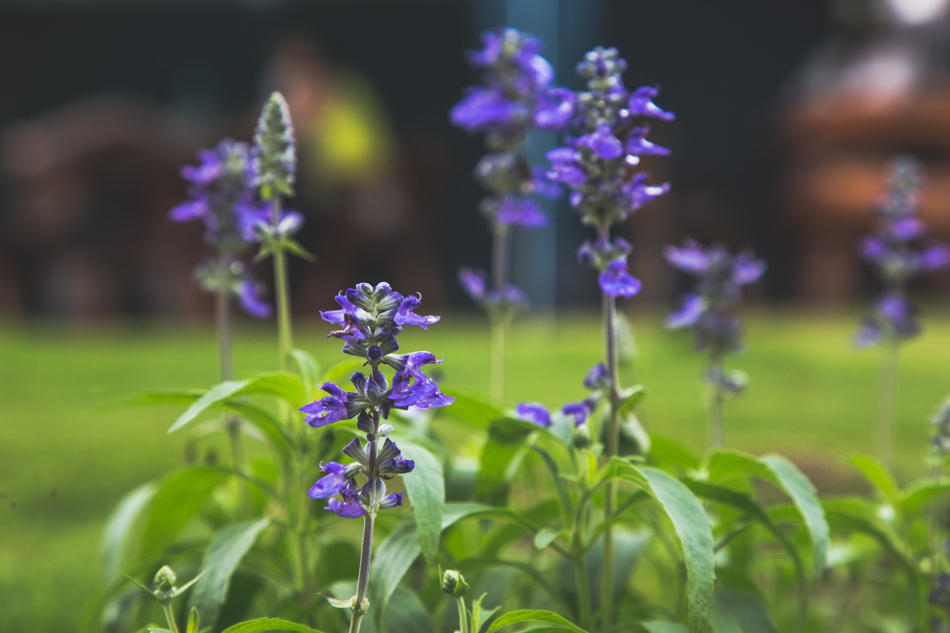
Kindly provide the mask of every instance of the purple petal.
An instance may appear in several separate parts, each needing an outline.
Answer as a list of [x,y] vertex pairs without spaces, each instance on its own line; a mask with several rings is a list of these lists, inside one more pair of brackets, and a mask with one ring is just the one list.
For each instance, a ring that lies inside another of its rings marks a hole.
[[259,298],[262,288],[260,284],[252,281],[245,281],[240,284],[239,293],[240,304],[243,310],[250,315],[259,318],[265,318],[269,317],[271,313],[271,309],[270,305]]
[[887,248],[884,240],[877,236],[868,236],[859,242],[858,249],[859,253],[868,261],[877,262],[882,260],[885,256],[887,252]]
[[706,252],[694,241],[690,240],[686,240],[683,247],[679,248],[672,246],[667,246],[664,250],[664,256],[672,265],[682,271],[694,273],[703,273],[709,268],[709,258]]
[[546,428],[551,425],[551,420],[550,413],[546,407],[539,403],[519,403],[516,408],[516,412],[519,417],[525,420]]
[[638,116],[648,116],[662,119],[667,121],[671,121],[675,119],[675,114],[662,110],[651,101],[658,93],[658,89],[648,86],[644,86],[639,88],[631,94],[628,103],[628,107],[631,115]]
[[546,130],[560,130],[569,123],[573,115],[576,96],[573,91],[562,88],[554,88],[543,93],[535,107],[534,122],[537,127]]
[[668,192],[670,188],[669,184],[665,183],[661,185],[646,185],[646,173],[641,172],[636,174],[632,180],[623,187],[624,193],[629,197],[631,210],[636,210],[651,200]]
[[304,218],[303,215],[296,211],[287,211],[283,215],[278,224],[276,230],[276,234],[283,236],[290,236],[296,233],[302,226],[304,222]]
[[670,150],[646,140],[645,136],[650,131],[648,126],[634,128],[626,143],[626,153],[636,155],[670,155]]
[[380,509],[389,509],[403,505],[402,504],[402,493],[393,493],[388,495],[387,495],[380,501],[379,505]]
[[188,221],[204,217],[209,213],[209,208],[207,202],[202,198],[181,203],[172,208],[169,212],[169,218],[174,221],[179,222]]
[[414,313],[415,308],[420,304],[420,297],[410,296],[404,299],[401,303],[395,314],[394,321],[399,325],[416,325],[427,331],[427,327],[436,323],[440,320],[440,316],[421,316]]
[[342,465],[334,462],[330,462],[321,469],[328,474],[317,481],[309,490],[308,495],[313,499],[325,499],[340,493],[343,488],[349,483],[344,475],[346,468]]
[[942,268],[950,262],[950,248],[941,244],[929,245],[919,256],[918,265],[920,270],[928,272]]
[[687,326],[691,326],[695,324],[704,311],[706,306],[704,301],[699,295],[687,295],[684,299],[682,307],[676,312],[669,315],[666,321],[667,327],[673,329]]
[[458,273],[459,281],[469,296],[474,300],[479,302],[485,299],[488,288],[488,282],[487,273],[479,270],[478,271],[467,268],[461,268]]
[[606,160],[616,159],[623,154],[623,143],[613,135],[609,125],[605,124],[600,124],[593,133],[582,136],[578,141],[579,144],[586,147],[599,157]]
[[509,225],[533,228],[545,226],[548,221],[547,217],[534,202],[526,198],[506,196],[503,201],[495,217],[496,221],[502,225]]
[[755,259],[752,254],[746,252],[739,255],[734,259],[733,279],[737,284],[742,285],[751,283],[759,279],[766,269],[766,265],[763,260]]
[[641,282],[632,276],[627,272],[626,263],[622,258],[610,263],[607,269],[600,274],[598,280],[601,288],[606,295],[613,297],[620,297],[630,298],[638,294],[641,288]]
[[586,400],[578,403],[567,403],[562,409],[562,413],[567,416],[572,416],[574,419],[576,427],[584,424],[592,411],[589,403]]
[[363,516],[367,513],[360,505],[355,493],[351,495],[347,495],[342,503],[338,498],[330,498],[327,509],[333,512],[342,518],[358,518]]
[[583,383],[586,388],[590,390],[595,390],[608,388],[610,383],[609,378],[609,373],[605,364],[603,363],[597,363],[589,372]]

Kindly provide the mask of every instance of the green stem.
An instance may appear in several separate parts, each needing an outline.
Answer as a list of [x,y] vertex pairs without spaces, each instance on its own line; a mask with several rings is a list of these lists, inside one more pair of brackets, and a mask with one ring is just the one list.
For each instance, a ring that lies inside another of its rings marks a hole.
[[[510,326],[511,318],[508,308],[504,308],[502,313],[497,305],[489,307],[489,318],[491,334],[490,392],[492,399],[497,403],[502,404],[505,398],[507,347],[508,330]],[[507,286],[507,278],[509,235],[507,227],[503,225],[495,225],[493,234],[492,257],[492,287],[497,293]]]
[[[619,445],[620,435],[618,411],[620,401],[619,368],[617,341],[617,318],[616,299],[604,293],[602,297],[603,326],[605,335],[606,361],[610,385],[606,434],[607,438],[606,457],[608,459],[619,454]],[[613,596],[614,592],[614,550],[613,527],[609,525],[604,533],[602,588],[602,630],[608,630],[612,627],[614,614]],[[606,518],[612,517],[616,496],[616,483],[610,480],[605,486],[604,514]],[[610,241],[609,226],[601,229],[601,238]]]
[[478,633],[470,630],[467,611],[464,599],[464,596],[457,599],[460,627],[459,630],[460,633]]
[[[357,591],[353,605],[349,633],[359,633],[361,621],[368,609],[369,603],[366,597],[370,575],[372,553],[373,533],[376,511],[379,505],[375,504],[364,517],[360,562],[357,584]],[[374,432],[372,441],[367,435],[368,455],[368,466],[367,471],[372,478],[377,471],[376,463],[378,451],[376,438],[379,425],[379,414],[374,412]]]
[[878,456],[885,467],[890,469],[892,465],[892,447],[896,413],[897,395],[897,387],[899,360],[900,344],[896,339],[888,339],[885,344],[880,387],[879,414],[876,439]]
[[162,604],[163,608],[169,628],[171,633],[179,633],[179,631],[171,606],[170,602],[163,602]]
[[[587,557],[583,554],[574,558],[573,561],[577,578],[578,602],[579,615],[581,627],[586,630],[591,631],[593,626],[591,600],[591,591],[589,577],[589,571]],[[609,602],[608,599],[603,602]]]
[[[280,371],[288,371],[290,364],[290,354],[293,346],[288,281],[286,252],[280,247],[276,247],[273,253],[274,263],[275,289],[277,300],[279,365]],[[272,223],[275,228],[279,224],[281,205],[281,196],[275,195],[272,205]]]
[[710,375],[714,377],[713,387],[710,404],[710,447],[714,450],[722,449],[725,445],[724,410],[724,396],[722,388],[722,381],[724,374],[724,365],[721,357],[714,357],[712,358]]

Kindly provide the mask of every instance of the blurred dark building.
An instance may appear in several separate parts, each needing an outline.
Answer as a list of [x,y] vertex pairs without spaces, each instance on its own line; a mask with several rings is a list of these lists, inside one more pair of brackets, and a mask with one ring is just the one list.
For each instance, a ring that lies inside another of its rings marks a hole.
[[[190,269],[202,257],[201,227],[168,223],[166,211],[187,195],[177,169],[223,136],[250,140],[257,108],[269,89],[282,89],[290,102],[301,145],[299,192],[290,204],[309,218],[300,240],[320,258],[318,264],[293,264],[295,308],[327,308],[331,294],[362,279],[382,279],[423,293],[430,304],[468,305],[454,277],[459,266],[487,266],[490,236],[475,208],[481,193],[469,175],[482,152],[482,140],[450,127],[446,112],[477,76],[464,62],[464,51],[478,46],[478,31],[505,23],[535,32],[545,40],[561,86],[581,88],[572,68],[585,51],[598,44],[615,45],[631,64],[626,83],[661,85],[660,104],[678,114],[675,124],[656,124],[652,137],[675,155],[645,163],[655,181],[671,181],[673,193],[636,213],[625,230],[635,247],[633,271],[645,281],[643,301],[668,300],[678,282],[661,258],[662,245],[688,237],[752,248],[771,262],[766,291],[773,297],[845,298],[861,285],[863,272],[853,253],[853,239],[868,226],[869,206],[882,185],[882,165],[894,153],[913,152],[930,167],[924,214],[943,231],[950,229],[949,112],[946,89],[946,13],[943,0],[776,0],[772,2],[683,0],[634,3],[622,0],[158,2],[128,5],[92,0],[81,2],[0,3],[0,193],[0,313],[101,319],[122,315],[204,315],[212,303],[190,284]],[[514,277],[541,308],[584,303],[597,298],[593,275],[573,262],[576,248],[586,233],[564,203],[551,209],[555,220],[550,230],[518,237]],[[551,135],[533,140],[535,154],[559,141]]]

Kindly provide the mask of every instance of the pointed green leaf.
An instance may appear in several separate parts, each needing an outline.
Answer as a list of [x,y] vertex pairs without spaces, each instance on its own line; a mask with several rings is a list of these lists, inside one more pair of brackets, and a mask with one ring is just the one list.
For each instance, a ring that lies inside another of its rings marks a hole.
[[173,473],[163,480],[154,498],[142,540],[142,552],[144,557],[149,558],[157,557],[177,536],[184,527],[198,511],[212,491],[231,476],[226,472],[212,467],[198,467],[184,469]]
[[322,598],[334,608],[343,609],[351,609],[353,605],[353,598],[342,599],[338,599],[324,594],[319,594]]
[[306,633],[322,633],[304,625],[277,618],[261,618],[247,621],[234,625],[222,632],[225,633],[256,633],[264,631],[298,631]]
[[126,494],[120,501],[109,516],[104,531],[100,548],[104,575],[106,584],[111,584],[118,576],[122,561],[125,555],[131,533],[140,516],[151,501],[157,488],[156,482],[148,482]]
[[414,461],[415,465],[413,471],[403,476],[402,480],[406,488],[413,509],[419,544],[423,555],[429,563],[433,562],[438,552],[441,531],[442,513],[445,502],[444,477],[441,463],[426,448],[401,440],[401,448],[405,457]]
[[494,621],[487,631],[487,633],[492,633],[510,625],[525,622],[538,622],[555,625],[554,628],[572,632],[573,633],[587,633],[582,629],[573,624],[561,616],[549,611],[541,610],[519,610],[504,614]]
[[546,548],[559,537],[559,532],[549,528],[544,528],[537,533],[534,540],[534,545],[537,549],[542,550]]
[[918,513],[921,509],[929,504],[939,497],[945,495],[950,489],[950,482],[943,481],[937,483],[929,482],[918,485],[910,489],[903,501],[902,508],[905,516],[912,516]]
[[199,633],[199,617],[198,611],[195,607],[191,607],[188,618],[186,632],[189,633]]
[[504,417],[503,411],[483,398],[471,393],[454,389],[443,389],[442,391],[447,395],[455,398],[455,402],[444,411],[447,416],[465,423],[475,428],[482,430],[486,429],[491,421]]
[[319,366],[313,357],[305,351],[300,349],[292,349],[290,355],[294,360],[301,378],[305,396],[305,400],[309,402],[311,399],[315,398],[319,374]]
[[532,435],[540,431],[542,427],[530,422],[514,418],[499,418],[489,424],[488,437],[482,449],[480,460],[480,469],[476,485],[476,499],[496,505],[503,505],[510,482],[523,458],[525,441]]
[[635,385],[624,390],[618,410],[618,415],[621,416],[633,415],[636,408],[646,395],[646,389],[641,385]]
[[196,586],[190,597],[190,605],[198,609],[202,621],[213,626],[217,618],[219,609],[226,599],[231,577],[245,554],[253,544],[260,532],[270,523],[267,518],[256,521],[247,521],[227,526],[218,532],[209,543],[202,562],[204,574]]
[[614,456],[605,471],[642,489],[657,500],[672,523],[683,550],[687,573],[687,590],[690,633],[704,633],[709,630],[715,577],[714,544],[710,524],[701,503],[686,486],[663,471],[645,467],[637,468],[624,460]]
[[894,476],[876,459],[868,455],[850,455],[848,461],[858,468],[873,487],[882,495],[885,500],[893,505],[897,506],[900,502],[901,492]]
[[295,240],[287,238],[289,239],[283,239],[281,243],[285,251],[300,258],[312,263],[317,261],[317,257],[305,249],[300,243]]
[[167,433],[172,433],[182,428],[199,416],[209,408],[226,400],[246,395],[269,395],[282,398],[297,409],[307,403],[300,377],[284,372],[272,372],[259,375],[249,379],[236,381],[225,381],[213,387],[187,409],[169,429]]
[[[777,629],[768,612],[758,596],[747,592],[732,590],[721,590],[716,592],[714,608],[723,613],[728,613],[733,623],[737,626],[740,633],[778,633]],[[720,633],[719,629],[715,630]]]

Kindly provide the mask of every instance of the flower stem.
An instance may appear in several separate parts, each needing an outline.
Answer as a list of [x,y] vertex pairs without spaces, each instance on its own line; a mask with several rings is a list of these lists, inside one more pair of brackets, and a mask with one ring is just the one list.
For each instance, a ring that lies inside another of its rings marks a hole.
[[[498,403],[503,403],[505,396],[506,377],[507,341],[511,318],[507,313],[501,313],[497,306],[490,310],[489,317],[492,343],[491,348],[491,363],[490,394],[493,400]],[[492,258],[492,286],[495,291],[499,292],[508,285],[507,280],[509,233],[505,225],[495,225],[493,235]]]
[[[378,505],[374,505],[364,517],[360,562],[357,584],[357,592],[352,607],[352,616],[350,624],[349,633],[359,633],[362,618],[368,610],[369,604],[366,594],[367,594],[371,565],[373,533],[376,512]],[[370,477],[375,476],[377,468],[376,464],[378,451],[376,438],[379,425],[379,413],[374,411],[374,433],[367,436],[368,452],[368,466],[367,471]]]
[[[274,263],[275,289],[277,300],[278,333],[279,367],[281,371],[288,371],[290,364],[290,354],[293,346],[292,335],[286,253],[279,247],[274,249],[273,255]],[[280,195],[275,195],[271,208],[272,216],[272,226],[277,227],[280,219],[281,199]]]
[[[606,456],[608,460],[619,453],[619,421],[618,412],[620,401],[619,370],[617,343],[617,318],[616,299],[604,293],[602,299],[603,326],[605,335],[606,361],[610,386],[606,433],[607,437]],[[602,630],[609,630],[613,624],[614,566],[613,548],[614,543],[612,526],[608,526],[604,532],[602,589]],[[609,481],[605,486],[604,516],[608,519],[612,516],[615,503],[616,490],[615,482]],[[609,240],[609,226],[600,231],[603,238]]]
[[710,403],[710,449],[715,450],[721,449],[725,446],[724,411],[724,396],[722,386],[724,371],[723,361],[721,357],[717,358],[714,357],[711,363],[712,367],[710,375],[715,377]]
[[477,633],[470,631],[470,625],[469,627],[468,615],[465,603],[464,597],[457,598],[457,602],[459,617],[459,633]]
[[888,340],[885,342],[880,387],[879,414],[877,430],[877,454],[886,468],[892,468],[892,447],[896,413],[900,343],[896,340]]
[[171,602],[163,602],[162,604],[163,608],[169,628],[171,633],[180,633],[171,607]]

